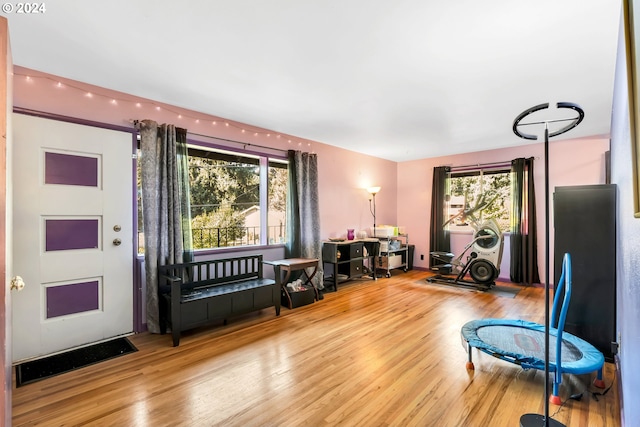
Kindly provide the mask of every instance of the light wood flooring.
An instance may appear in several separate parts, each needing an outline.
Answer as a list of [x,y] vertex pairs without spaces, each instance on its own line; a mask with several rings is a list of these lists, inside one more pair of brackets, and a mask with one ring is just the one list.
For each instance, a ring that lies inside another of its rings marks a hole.
[[[229,324],[209,327],[185,333],[178,348],[172,347],[170,335],[141,334],[129,337],[140,351],[85,368],[13,389],[13,426],[22,426],[308,426],[518,426],[521,415],[528,413],[544,414],[544,372],[519,367],[474,350],[475,371],[465,370],[467,355],[461,343],[460,327],[469,320],[486,317],[517,318],[544,323],[544,289],[524,287],[514,299],[471,290],[430,285],[424,279],[429,273],[414,270],[408,272],[394,271],[391,278],[347,282],[318,302],[292,310],[283,307],[280,318],[270,309],[230,320]],[[560,407],[551,405],[549,414],[568,427],[620,426],[619,406],[614,364],[605,364],[605,383],[614,385],[606,395],[595,398],[588,392],[591,377],[564,375],[560,397],[567,402]],[[585,391],[581,401],[567,399],[570,395]]]

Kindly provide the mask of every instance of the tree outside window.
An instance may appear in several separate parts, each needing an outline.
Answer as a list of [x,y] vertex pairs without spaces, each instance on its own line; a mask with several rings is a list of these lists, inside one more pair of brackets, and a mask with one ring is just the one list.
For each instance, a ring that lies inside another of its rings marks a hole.
[[[482,196],[487,201],[492,201],[485,209],[476,213],[476,217],[481,221],[494,218],[503,232],[508,232],[510,228],[511,196],[511,174],[509,170],[500,170],[496,171],[477,171],[461,173],[452,173],[450,180],[450,197],[447,204],[448,218],[452,218],[462,211],[476,206]],[[449,231],[474,231],[470,223],[459,217],[449,224]]]

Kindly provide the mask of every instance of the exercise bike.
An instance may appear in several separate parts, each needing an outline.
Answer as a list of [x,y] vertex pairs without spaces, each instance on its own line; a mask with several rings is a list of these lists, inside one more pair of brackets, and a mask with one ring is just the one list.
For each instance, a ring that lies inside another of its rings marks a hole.
[[[490,201],[486,201],[485,195],[480,195],[474,207],[463,210],[442,225],[445,226],[460,217],[464,222],[468,221],[474,230],[472,240],[457,257],[453,253],[440,251],[431,252],[431,257],[444,263],[432,269],[441,273],[426,279],[428,282],[467,287],[485,291],[490,289],[494,285],[499,273],[499,268],[502,257],[504,242],[504,237],[495,219],[489,219],[481,222],[474,214],[483,210],[496,200],[497,196]],[[465,279],[468,273],[472,280]]]

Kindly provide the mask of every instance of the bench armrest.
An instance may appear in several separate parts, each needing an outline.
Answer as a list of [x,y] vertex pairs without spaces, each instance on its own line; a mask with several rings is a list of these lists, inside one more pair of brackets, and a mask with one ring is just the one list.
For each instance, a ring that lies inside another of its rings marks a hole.
[[173,287],[176,282],[179,286],[182,284],[182,280],[180,277],[171,275],[161,274],[158,277],[159,293],[162,294],[173,292]]

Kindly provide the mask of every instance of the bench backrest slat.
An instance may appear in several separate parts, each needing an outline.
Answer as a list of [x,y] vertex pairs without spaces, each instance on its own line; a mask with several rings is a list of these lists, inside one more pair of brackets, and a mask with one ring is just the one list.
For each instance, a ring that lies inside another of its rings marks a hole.
[[261,255],[252,255],[226,259],[221,259],[202,261],[195,261],[186,263],[158,266],[160,292],[167,292],[167,277],[176,277],[182,280],[181,289],[186,290],[204,286],[211,286],[249,279],[262,278],[263,270],[262,262],[264,257]]

